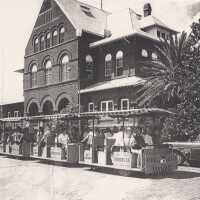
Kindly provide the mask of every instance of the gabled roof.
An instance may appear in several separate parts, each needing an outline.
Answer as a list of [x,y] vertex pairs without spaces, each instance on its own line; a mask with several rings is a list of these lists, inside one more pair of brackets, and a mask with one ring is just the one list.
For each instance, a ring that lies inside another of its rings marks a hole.
[[132,86],[136,86],[140,85],[144,83],[144,79],[141,78],[136,76],[131,76],[133,77],[129,77],[117,79],[112,80],[103,82],[101,82],[91,85],[86,88],[81,90],[80,92],[81,94],[93,92],[105,90],[116,88],[127,87]]
[[[132,9],[128,8],[129,9],[125,9],[112,14],[108,16],[108,24],[107,29],[111,31],[112,34],[111,37],[105,38],[96,42],[90,44],[90,47],[94,47],[106,44],[114,41],[119,40],[125,37],[137,35],[147,38],[151,39],[152,40],[159,41],[159,39],[151,34],[145,32],[141,30],[139,20],[140,22],[140,19],[137,13],[135,13]],[[120,23],[120,27],[118,21],[122,22],[124,23]]]
[[77,35],[81,35],[82,31],[90,32],[99,35],[104,35],[104,30],[106,29],[107,23],[107,16],[109,13],[105,11],[92,6],[78,1],[76,0],[55,0],[55,1],[63,12],[67,17],[70,21],[77,31]]
[[171,28],[164,23],[162,21],[155,17],[151,15],[146,17],[142,18],[139,22],[141,30],[142,29],[144,29],[148,27],[154,26],[156,25],[169,30],[173,32],[178,33],[177,31]]

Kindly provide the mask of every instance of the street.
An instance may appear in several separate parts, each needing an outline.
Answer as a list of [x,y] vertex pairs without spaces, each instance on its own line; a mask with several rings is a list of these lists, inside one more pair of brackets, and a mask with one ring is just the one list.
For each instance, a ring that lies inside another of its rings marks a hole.
[[170,176],[163,178],[151,178],[138,174],[136,174],[130,177],[126,177],[114,174],[104,173],[90,170],[87,168],[71,167],[67,167],[44,164],[37,161],[26,161],[11,159],[4,157],[0,157],[0,199],[3,200],[113,200],[174,200],[196,200],[200,199],[200,168],[184,167],[179,167],[179,170]]

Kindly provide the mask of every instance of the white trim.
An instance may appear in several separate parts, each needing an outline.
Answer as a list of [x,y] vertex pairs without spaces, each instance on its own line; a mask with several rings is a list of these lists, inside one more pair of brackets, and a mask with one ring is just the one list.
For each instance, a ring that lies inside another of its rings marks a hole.
[[[88,105],[88,112],[94,112],[94,103],[93,102],[89,102]],[[93,109],[91,110],[90,111],[90,106],[93,105]]]
[[9,119],[10,118],[12,117],[11,112],[8,112],[7,114]]
[[112,105],[112,112],[114,109],[114,105],[112,100],[108,100],[106,101],[101,101],[101,111],[103,111],[102,108],[102,104],[105,103],[106,103],[106,110],[104,111],[109,111],[108,107],[109,109],[108,105],[111,101]]
[[14,117],[20,117],[20,113],[17,109],[15,112],[14,110]]

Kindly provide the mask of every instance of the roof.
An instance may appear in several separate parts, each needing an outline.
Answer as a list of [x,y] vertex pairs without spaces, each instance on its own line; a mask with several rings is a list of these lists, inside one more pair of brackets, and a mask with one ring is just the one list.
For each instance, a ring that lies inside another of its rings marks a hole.
[[176,33],[178,33],[177,31],[171,28],[160,20],[154,16],[151,15],[146,17],[142,18],[139,22],[141,30],[142,29],[146,29],[144,28],[150,27],[156,25],[164,28]]
[[82,31],[85,31],[93,33],[99,35],[104,35],[104,31],[106,28],[107,16],[109,13],[101,9],[99,9],[90,5],[74,0],[55,0],[58,5],[60,8],[70,21],[77,31],[78,34],[81,35]]
[[172,112],[165,109],[157,108],[140,108],[142,109],[138,109],[122,110],[109,111],[103,112],[91,112],[81,113],[80,116],[83,117],[95,117],[103,115],[105,116],[106,115],[113,117],[129,117],[133,116],[148,115],[160,115],[158,116],[165,115],[174,115],[176,114]]
[[[135,13],[132,9],[128,8],[111,14],[111,15],[108,16],[108,20],[107,29],[111,31],[112,34],[111,37],[106,38],[90,44],[90,47],[94,47],[106,44],[114,41],[119,40],[126,37],[133,36],[137,35],[143,37],[156,41],[159,41],[159,38],[156,37],[151,34],[145,32],[141,30],[140,23],[139,24],[140,19],[137,13]],[[119,29],[119,25],[118,22],[120,21],[127,22],[125,23],[121,23]]]
[[92,85],[86,88],[81,90],[80,92],[81,94],[93,92],[99,91],[112,89],[117,88],[132,86],[135,86],[140,85],[144,83],[144,79],[134,76],[130,77],[123,78],[117,79],[116,79],[103,82],[100,82]]

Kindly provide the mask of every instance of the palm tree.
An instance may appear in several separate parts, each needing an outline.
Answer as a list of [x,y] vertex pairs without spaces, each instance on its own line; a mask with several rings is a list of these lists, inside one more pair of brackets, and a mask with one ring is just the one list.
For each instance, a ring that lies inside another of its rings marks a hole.
[[142,73],[144,76],[146,81],[143,86],[139,89],[137,93],[138,97],[136,100],[139,106],[149,106],[170,107],[175,106],[180,99],[183,88],[182,86],[184,83],[184,77],[187,75],[183,69],[184,64],[183,64],[185,56],[185,49],[187,42],[187,34],[184,32],[182,32],[179,38],[177,36],[173,37],[171,36],[169,41],[162,42],[160,46],[155,46],[155,50],[157,51],[158,55],[158,60],[151,60],[140,62],[138,63]]

